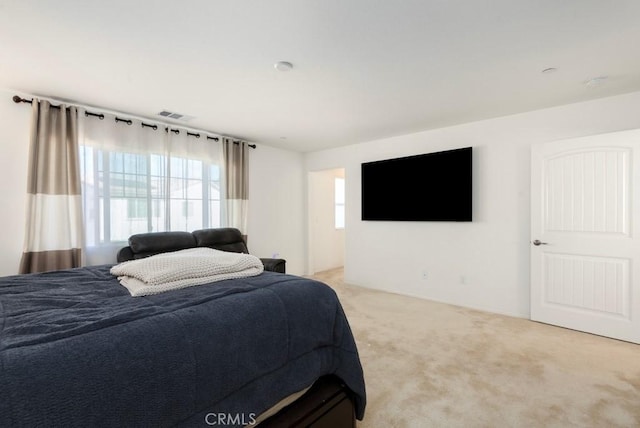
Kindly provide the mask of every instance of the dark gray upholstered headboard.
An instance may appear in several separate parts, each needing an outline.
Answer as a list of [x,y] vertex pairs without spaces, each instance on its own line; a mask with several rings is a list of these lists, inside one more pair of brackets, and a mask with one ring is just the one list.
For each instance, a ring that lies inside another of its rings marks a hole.
[[[129,245],[120,249],[117,254],[117,262],[139,259],[162,253],[197,247],[208,247],[223,251],[242,253],[250,253],[239,229],[233,228],[212,228],[197,230],[191,233],[178,231],[145,233],[132,235],[129,239]],[[276,272],[285,273],[286,260],[282,259],[268,258],[261,258],[266,270]]]

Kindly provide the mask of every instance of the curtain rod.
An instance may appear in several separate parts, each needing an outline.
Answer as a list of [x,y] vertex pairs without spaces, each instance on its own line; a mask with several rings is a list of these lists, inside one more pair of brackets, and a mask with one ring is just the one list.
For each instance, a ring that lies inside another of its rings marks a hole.
[[[16,103],[25,103],[32,104],[33,100],[26,99],[21,97],[15,94],[12,99]],[[85,116],[91,116],[99,118],[101,120],[103,120],[105,116],[101,113],[94,113],[85,111]],[[128,125],[132,125],[133,123],[131,119],[123,119],[115,116],[115,122],[123,122]],[[159,128],[154,124],[148,124],[141,122],[141,127],[149,127],[155,130]],[[192,133],[183,128],[188,136],[192,136],[196,138],[200,138],[200,133]],[[206,136],[207,140],[219,141],[219,137]],[[51,104],[51,108],[59,109],[61,106]],[[247,146],[253,149],[257,147],[255,144],[248,144]],[[172,132],[179,134],[181,130],[175,129],[171,129]],[[232,140],[234,144],[240,144],[240,140]],[[170,127],[165,127],[165,131],[168,132]]]

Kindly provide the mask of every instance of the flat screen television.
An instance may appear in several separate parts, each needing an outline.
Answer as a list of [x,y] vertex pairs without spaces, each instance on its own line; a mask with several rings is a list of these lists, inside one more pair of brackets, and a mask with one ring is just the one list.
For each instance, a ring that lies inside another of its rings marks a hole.
[[362,163],[361,168],[362,202],[362,220],[385,221],[439,221],[468,222],[472,221],[472,147]]

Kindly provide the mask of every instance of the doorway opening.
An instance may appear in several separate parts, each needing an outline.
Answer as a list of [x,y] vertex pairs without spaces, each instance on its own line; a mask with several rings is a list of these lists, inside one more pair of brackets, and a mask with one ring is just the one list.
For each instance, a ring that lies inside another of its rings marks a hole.
[[346,213],[347,207],[345,201],[345,170],[341,168],[308,172],[308,273],[312,275],[317,272],[344,267]]

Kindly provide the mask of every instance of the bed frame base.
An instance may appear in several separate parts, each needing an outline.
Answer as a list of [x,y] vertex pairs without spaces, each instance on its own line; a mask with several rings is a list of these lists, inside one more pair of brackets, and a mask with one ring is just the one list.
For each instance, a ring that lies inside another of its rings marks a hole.
[[301,397],[293,403],[258,425],[259,428],[279,428],[283,427],[296,428],[308,427],[319,428],[356,428],[355,409],[350,390],[346,386],[340,379],[334,376],[326,376],[321,378]]

